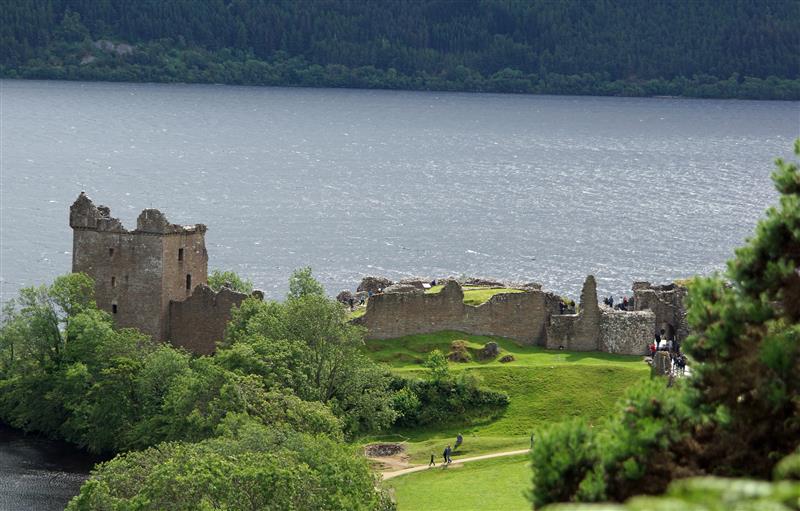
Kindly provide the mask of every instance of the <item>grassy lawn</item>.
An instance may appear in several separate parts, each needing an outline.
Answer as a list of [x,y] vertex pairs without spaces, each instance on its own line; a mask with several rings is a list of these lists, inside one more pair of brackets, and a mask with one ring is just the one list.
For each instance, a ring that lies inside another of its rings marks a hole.
[[412,463],[426,463],[432,452],[439,458],[445,445],[453,443],[458,432],[464,436],[464,444],[453,454],[455,458],[530,447],[530,433],[539,427],[580,416],[592,422],[603,418],[627,389],[649,375],[649,368],[639,357],[623,356],[592,352],[580,353],[546,350],[536,347],[521,346],[509,340],[495,337],[475,336],[457,332],[442,332],[385,340],[367,341],[367,348],[372,359],[390,364],[395,372],[411,377],[418,371],[422,376],[424,370],[420,365],[430,351],[437,348],[447,352],[453,340],[465,340],[470,348],[476,350],[489,341],[498,342],[504,353],[512,353],[516,360],[505,364],[494,361],[486,362],[450,363],[451,371],[468,370],[477,375],[487,387],[506,392],[510,398],[510,404],[499,417],[460,421],[451,425],[408,429],[397,429],[385,435],[364,440],[405,442]]
[[461,465],[452,465],[444,470],[439,467],[395,478],[386,482],[385,486],[394,491],[398,504],[398,511],[424,511],[438,509],[463,510],[501,510],[506,511],[529,510],[530,506],[523,493],[530,485],[531,474],[527,455],[519,455],[473,462]]
[[[511,288],[493,288],[473,286],[464,286],[462,289],[464,293],[464,298],[463,300],[465,304],[476,306],[486,302],[493,296],[497,294],[508,293],[521,293],[523,290]],[[426,290],[425,293],[430,294],[438,293],[443,289],[444,285],[437,285]]]
[[366,305],[362,306],[360,306],[356,307],[353,311],[348,312],[348,319],[354,319],[363,316],[366,312]]
[[445,353],[449,352],[452,341],[463,340],[467,342],[468,349],[474,354],[488,342],[492,341],[498,343],[503,354],[513,354],[515,361],[507,363],[501,363],[495,360],[489,361],[475,361],[467,363],[451,364],[451,369],[456,370],[470,368],[550,366],[555,365],[598,365],[640,369],[646,373],[647,367],[639,356],[627,356],[596,352],[574,352],[547,350],[540,347],[520,345],[511,340],[499,337],[473,335],[451,331],[444,331],[430,334],[422,334],[382,340],[367,340],[366,345],[370,357],[377,361],[390,365],[394,370],[401,371],[418,370],[432,350],[439,349]]

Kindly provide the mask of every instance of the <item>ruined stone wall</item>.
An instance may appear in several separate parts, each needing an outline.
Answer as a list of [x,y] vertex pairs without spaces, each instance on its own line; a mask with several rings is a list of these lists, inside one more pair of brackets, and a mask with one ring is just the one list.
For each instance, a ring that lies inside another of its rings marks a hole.
[[168,338],[173,345],[183,347],[196,354],[205,355],[211,354],[215,351],[216,343],[224,338],[225,329],[231,316],[231,311],[234,306],[238,307],[248,296],[225,288],[216,293],[206,285],[202,284],[194,288],[194,292],[183,301],[171,301],[169,305],[169,323]]
[[648,345],[653,339],[653,326],[655,322],[655,314],[649,310],[643,311],[630,312],[608,309],[603,309],[600,314],[598,350],[603,352],[628,355],[646,355]]
[[[73,272],[84,272],[94,279],[97,307],[110,313],[117,327],[134,327],[158,340],[165,340],[168,326],[169,303],[171,299],[182,299],[187,296],[185,274],[191,272],[193,276],[192,286],[207,282],[207,255],[204,243],[205,226],[199,225],[185,227],[169,223],[164,215],[156,210],[145,210],[139,216],[136,230],[127,231],[118,219],[111,217],[109,208],[96,205],[82,192],[70,208],[70,225],[73,230]],[[184,261],[180,263],[176,260],[178,248],[184,248]]]
[[546,347],[550,349],[556,349],[563,348],[572,351],[596,351],[600,349],[599,342],[601,315],[597,300],[596,285],[595,277],[589,275],[584,283],[581,294],[579,310],[577,314],[553,315],[550,320],[546,336],[547,340]]
[[162,246],[160,237],[139,235],[127,231],[117,219],[110,217],[108,208],[96,207],[85,194],[81,194],[72,206],[70,212],[70,224],[73,229],[72,271],[85,273],[94,279],[96,301],[99,308],[111,314],[117,327],[134,327],[158,339],[161,333],[161,302]]
[[204,241],[204,230],[200,231],[194,229],[163,235],[163,250],[162,254],[163,266],[162,295],[164,297],[162,317],[164,321],[163,332],[168,331],[167,320],[171,301],[181,301],[192,295],[194,289],[201,285],[207,285],[207,271],[208,257]]
[[485,303],[477,306],[463,304],[463,291],[457,282],[449,280],[439,293],[427,294],[420,290],[410,289],[406,292],[380,294],[370,298],[365,315],[355,321],[368,329],[367,338],[381,339],[448,330],[454,330],[477,335],[493,335],[505,337],[527,344],[545,344],[547,318],[558,310],[559,297],[537,290],[495,295]]
[[654,326],[652,336],[659,332],[661,328],[665,328],[668,339],[670,328],[674,333],[674,338],[682,343],[689,334],[689,327],[686,318],[686,308],[685,303],[688,292],[687,288],[674,284],[659,286],[653,286],[646,282],[637,282],[633,284],[634,296],[634,305],[636,310],[651,310],[655,315]]

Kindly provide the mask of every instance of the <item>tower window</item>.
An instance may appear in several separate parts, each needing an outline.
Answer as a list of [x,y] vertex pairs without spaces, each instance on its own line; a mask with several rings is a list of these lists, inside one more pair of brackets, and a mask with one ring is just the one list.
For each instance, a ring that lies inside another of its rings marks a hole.
[[127,284],[129,281],[129,277],[130,276],[126,275],[124,277],[124,282]]
[[183,261],[184,259],[184,250],[185,249],[181,248],[179,249],[178,250],[178,261]]
[[187,274],[186,277],[186,290],[191,290],[191,274]]
[[114,255],[115,249],[113,248],[109,248],[109,257],[113,257]]
[[113,314],[117,314],[118,310],[118,308],[117,304],[112,304],[112,312]]
[[117,277],[113,276],[111,278],[111,286],[112,288],[116,287],[116,278]]

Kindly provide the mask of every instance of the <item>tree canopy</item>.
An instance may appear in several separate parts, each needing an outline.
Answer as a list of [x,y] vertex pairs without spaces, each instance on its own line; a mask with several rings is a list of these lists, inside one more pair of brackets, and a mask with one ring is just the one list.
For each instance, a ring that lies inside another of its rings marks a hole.
[[[184,0],[131,2],[123,0],[44,0],[6,3],[0,13],[0,76],[14,77],[253,84],[616,95],[684,95],[706,97],[800,98],[800,69],[796,64],[800,48],[800,4],[792,0],[690,0],[612,0],[405,0],[329,0],[306,2],[287,0]],[[132,48],[96,43],[101,40],[130,44]]]

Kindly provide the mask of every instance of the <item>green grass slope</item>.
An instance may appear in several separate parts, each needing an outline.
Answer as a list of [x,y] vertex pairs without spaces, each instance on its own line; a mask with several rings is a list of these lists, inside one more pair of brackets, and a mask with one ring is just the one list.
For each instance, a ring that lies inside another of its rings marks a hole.
[[534,346],[522,346],[511,340],[499,337],[474,335],[451,331],[443,331],[430,334],[422,334],[382,340],[367,340],[366,347],[372,359],[389,365],[395,370],[400,371],[419,370],[430,352],[436,348],[447,354],[453,341],[458,340],[465,340],[468,347],[474,354],[488,342],[497,342],[504,354],[514,355],[515,361],[508,363],[501,363],[497,360],[451,364],[451,369],[498,367],[521,367],[567,365],[589,365],[639,369],[646,372],[646,366],[638,356],[627,356],[596,352],[575,352],[548,350]]
[[529,487],[531,475],[528,455],[518,455],[473,462],[460,465],[452,465],[443,469],[439,466],[425,471],[415,473],[389,480],[384,485],[393,491],[398,504],[398,511],[407,511],[443,509],[466,511],[481,510],[501,510],[506,511],[529,510],[530,506],[524,495],[524,491]]
[[497,342],[502,350],[501,355],[512,354],[516,360],[504,364],[495,360],[483,362],[475,360],[468,363],[450,363],[450,369],[456,371],[467,370],[478,376],[486,387],[506,392],[510,398],[510,404],[499,417],[462,420],[455,419],[451,424],[411,429],[396,429],[389,434],[366,440],[385,441],[406,441],[411,463],[427,462],[431,453],[439,458],[445,445],[452,443],[459,432],[464,436],[464,444],[454,454],[454,458],[529,447],[531,432],[541,426],[580,416],[592,422],[606,416],[625,390],[643,380],[648,374],[648,367],[639,357],[621,356],[602,353],[580,353],[546,350],[536,347],[522,346],[503,338],[470,335],[458,332],[441,332],[386,340],[367,341],[367,349],[372,359],[389,364],[394,372],[410,377],[423,373],[422,363],[432,349],[439,349],[447,353],[453,340],[464,340],[473,354],[488,341]]

